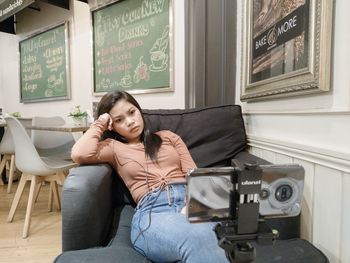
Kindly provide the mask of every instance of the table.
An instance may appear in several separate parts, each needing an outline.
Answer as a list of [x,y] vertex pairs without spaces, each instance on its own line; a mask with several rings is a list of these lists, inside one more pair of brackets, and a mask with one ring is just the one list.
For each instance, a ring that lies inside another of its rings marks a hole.
[[[70,132],[84,132],[88,130],[90,126],[91,125],[85,124],[81,124],[67,123],[63,125],[59,126],[55,125],[32,125],[30,124],[31,120],[31,118],[17,118],[21,121],[25,120],[26,121],[30,120],[30,122],[22,123],[25,129],[30,130],[42,130],[51,131]],[[0,127],[6,127],[6,123],[4,120],[0,120]]]
[[31,130],[42,130],[51,131],[70,132],[84,132],[89,129],[90,126],[89,125],[85,125],[69,124],[67,123],[61,126],[54,126],[46,125],[48,126],[38,125],[30,125],[25,127],[26,129]]
[[[31,117],[18,117],[17,119],[20,121],[24,128],[25,128],[29,125],[31,125],[32,119]],[[2,127],[6,127],[6,122],[4,118],[0,118],[0,128]],[[31,135],[30,131],[27,131],[28,135],[31,136]]]

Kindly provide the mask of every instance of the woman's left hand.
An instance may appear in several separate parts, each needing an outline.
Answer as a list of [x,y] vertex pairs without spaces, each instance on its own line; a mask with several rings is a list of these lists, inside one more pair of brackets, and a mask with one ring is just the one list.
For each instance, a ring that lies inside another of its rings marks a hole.
[[105,113],[99,116],[98,121],[99,121],[104,125],[106,129],[111,130],[113,130],[112,122],[112,118],[111,117],[108,113]]

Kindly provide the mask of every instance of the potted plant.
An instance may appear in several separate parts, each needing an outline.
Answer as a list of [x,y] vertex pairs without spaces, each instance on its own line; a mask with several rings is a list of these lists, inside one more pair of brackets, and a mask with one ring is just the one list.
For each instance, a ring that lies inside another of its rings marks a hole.
[[10,115],[16,118],[20,118],[21,117],[21,113],[19,112],[14,112]]
[[86,122],[88,114],[86,111],[82,111],[80,108],[80,105],[76,105],[73,110],[73,111],[70,112],[68,116],[73,118],[73,119],[76,123],[81,124],[85,122]]

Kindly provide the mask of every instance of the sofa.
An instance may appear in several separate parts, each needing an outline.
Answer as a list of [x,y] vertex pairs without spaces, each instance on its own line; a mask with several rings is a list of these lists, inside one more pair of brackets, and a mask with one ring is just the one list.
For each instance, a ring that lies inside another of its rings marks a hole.
[[[82,262],[102,262],[125,263],[150,262],[134,249],[130,240],[130,227],[135,205],[127,188],[107,163],[98,165],[83,165],[71,170],[63,186],[62,193],[62,253],[55,259],[55,263]],[[194,160],[198,167],[228,166],[233,158],[237,159],[241,162],[255,162],[261,164],[267,164],[268,162],[247,152],[247,139],[241,109],[239,105],[224,105],[198,109],[172,110],[143,110],[146,122],[151,131],[170,130],[180,135],[187,146]],[[282,221],[282,225],[287,224],[286,230],[296,228],[288,238],[297,238],[299,234],[299,219],[292,221]]]

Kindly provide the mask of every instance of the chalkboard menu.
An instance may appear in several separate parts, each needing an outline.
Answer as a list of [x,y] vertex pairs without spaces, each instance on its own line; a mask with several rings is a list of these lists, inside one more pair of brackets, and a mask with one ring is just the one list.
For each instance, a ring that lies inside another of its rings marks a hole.
[[93,35],[94,77],[94,93],[100,93],[115,90],[125,90],[131,93],[138,93],[168,91],[172,90],[170,83],[170,76],[171,66],[170,51],[169,0],[122,0],[92,11]]
[[19,45],[20,57],[20,84],[21,102],[34,102],[52,100],[70,99],[68,68],[68,22],[58,25],[47,30],[36,34],[24,40],[20,41]]

